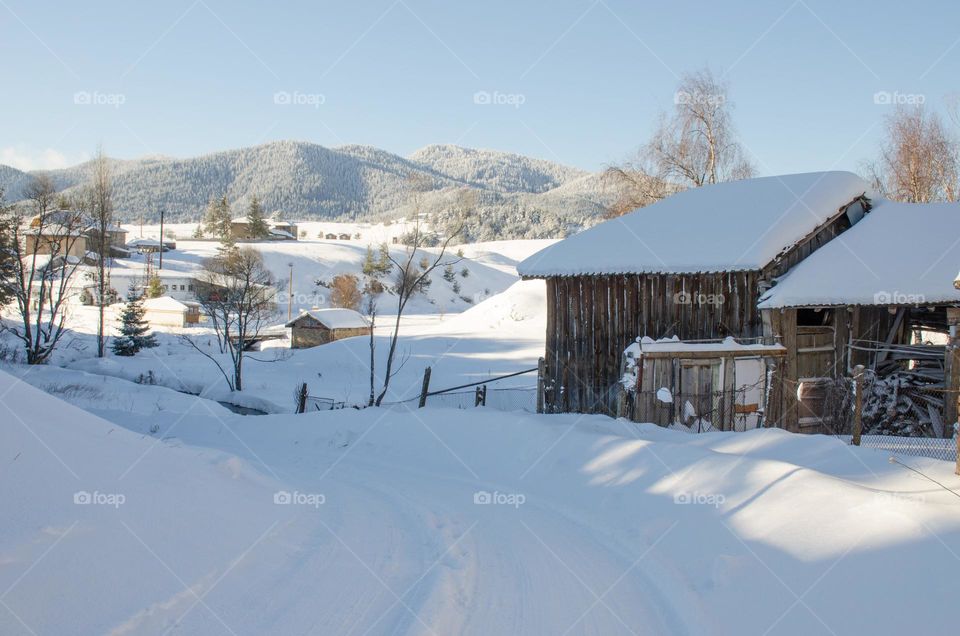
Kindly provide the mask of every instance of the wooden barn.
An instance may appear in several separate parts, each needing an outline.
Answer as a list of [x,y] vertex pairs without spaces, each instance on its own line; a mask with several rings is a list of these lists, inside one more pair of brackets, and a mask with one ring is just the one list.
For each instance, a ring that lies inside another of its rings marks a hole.
[[314,347],[345,338],[359,336],[369,336],[372,327],[369,322],[359,313],[351,309],[337,308],[328,309],[314,309],[304,312],[285,324],[290,331],[291,348],[297,349]]
[[[550,246],[522,262],[517,270],[524,279],[545,278],[548,310],[544,378],[544,410],[616,414],[622,409],[621,394],[625,349],[639,338],[676,338],[684,342],[719,343],[733,337],[732,345],[778,344],[773,330],[765,326],[758,302],[780,276],[859,222],[870,209],[869,185],[851,172],[825,172],[762,178],[726,183],[681,192],[653,205],[603,223]],[[725,356],[701,357],[709,370],[690,376],[699,386],[698,393],[717,393],[723,389],[719,370]],[[638,403],[628,413],[636,420],[653,421],[656,415]],[[681,350],[670,355],[671,365],[681,369],[695,359]],[[777,407],[766,413],[768,423],[784,417]],[[689,386],[674,386],[675,391],[687,395],[693,393]],[[763,381],[762,377],[748,380],[751,386]],[[643,387],[647,393],[661,387]]]

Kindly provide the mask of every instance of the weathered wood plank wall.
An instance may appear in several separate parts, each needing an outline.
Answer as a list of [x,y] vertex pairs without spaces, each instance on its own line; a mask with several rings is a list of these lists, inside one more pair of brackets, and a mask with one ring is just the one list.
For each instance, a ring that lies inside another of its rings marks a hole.
[[[758,272],[741,271],[706,274],[632,275],[584,277],[555,277],[546,279],[548,314],[546,350],[547,385],[555,387],[545,406],[552,411],[564,410],[561,393],[568,399],[570,411],[614,414],[616,409],[616,387],[619,377],[622,352],[636,337],[646,336],[657,338],[676,336],[687,341],[727,337],[759,337],[762,333],[759,310],[755,307],[758,296]],[[561,379],[570,378],[566,386]]]

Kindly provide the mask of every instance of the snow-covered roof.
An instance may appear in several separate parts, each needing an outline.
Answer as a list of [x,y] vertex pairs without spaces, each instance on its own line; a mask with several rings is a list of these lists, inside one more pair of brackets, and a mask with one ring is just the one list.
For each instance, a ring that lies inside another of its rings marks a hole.
[[860,305],[906,305],[960,302],[960,292],[954,284],[960,259],[960,204],[941,203],[929,204],[913,204],[876,200],[872,211],[860,222],[815,252],[788,272],[762,299],[759,306],[763,308],[798,306]]
[[520,263],[516,269],[522,277],[536,277],[621,274],[626,273],[683,273],[758,270],[770,263],[783,251],[804,238],[838,213],[842,207],[861,195],[870,193],[870,185],[850,172],[820,172],[758,178],[712,185],[680,192],[652,205],[602,223],[548,247]]
[[184,311],[188,309],[188,304],[184,302],[175,299],[169,296],[160,296],[162,297],[146,299],[143,303],[144,308],[148,310],[173,311]]
[[286,323],[285,327],[290,327],[301,318],[307,314],[329,329],[343,329],[364,328],[369,327],[369,323],[363,315],[351,309],[339,308],[330,308],[328,309],[313,309],[302,313],[292,320]]

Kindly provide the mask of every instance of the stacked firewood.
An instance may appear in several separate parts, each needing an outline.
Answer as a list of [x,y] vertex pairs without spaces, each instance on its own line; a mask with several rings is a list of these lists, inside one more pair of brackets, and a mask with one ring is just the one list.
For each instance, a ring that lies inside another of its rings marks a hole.
[[882,376],[868,370],[864,381],[863,424],[864,433],[869,434],[922,437],[942,437],[944,429],[943,419],[944,399],[942,373],[939,382],[930,369],[901,370]]

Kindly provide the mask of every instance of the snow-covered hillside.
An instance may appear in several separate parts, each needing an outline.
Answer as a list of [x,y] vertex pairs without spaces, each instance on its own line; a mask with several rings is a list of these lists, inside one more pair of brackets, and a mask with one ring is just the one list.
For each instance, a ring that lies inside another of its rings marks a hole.
[[[0,527],[0,634],[348,634],[873,634],[950,633],[960,525],[956,497],[873,451],[850,448],[836,440],[772,430],[694,435],[594,416],[541,416],[474,409],[377,410],[249,417],[207,411],[201,404],[188,413],[157,413],[106,422],[0,373],[0,397],[9,418],[0,429],[0,508],[7,512]],[[917,459],[910,464],[952,487],[958,482],[947,463]]]

